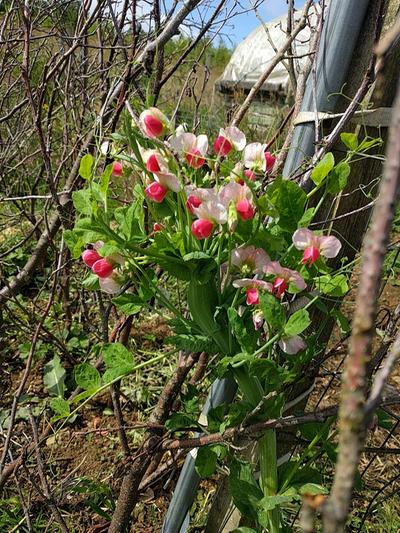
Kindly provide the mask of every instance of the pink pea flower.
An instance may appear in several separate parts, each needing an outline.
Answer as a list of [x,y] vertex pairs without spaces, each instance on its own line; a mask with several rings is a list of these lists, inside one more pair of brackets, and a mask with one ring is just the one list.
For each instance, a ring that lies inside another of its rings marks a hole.
[[240,288],[242,287],[246,288],[246,305],[257,305],[259,302],[259,290],[267,291],[272,293],[272,286],[270,283],[254,278],[253,279],[247,278],[237,280],[233,281],[232,285],[236,288]]
[[170,172],[168,164],[165,158],[156,150],[147,150],[142,153],[143,160],[146,165],[146,169],[154,175],[156,181],[166,189],[170,189],[174,192],[179,192],[181,189],[181,184],[177,178],[176,175]]
[[244,174],[249,180],[254,181],[256,180],[256,176],[255,172],[249,169],[246,169],[244,172]]
[[122,285],[120,282],[120,278],[114,273],[113,272],[110,276],[103,278],[99,278],[99,281],[100,289],[105,292],[109,294],[114,294],[120,291]]
[[193,222],[191,229],[192,233],[196,239],[200,240],[208,238],[212,234],[214,227],[213,221],[206,219],[198,219]]
[[150,138],[156,138],[160,137],[165,134],[165,133],[168,128],[168,119],[161,111],[154,107],[152,107],[142,112],[139,118],[139,124],[141,129],[146,136]]
[[290,337],[283,337],[279,340],[278,344],[282,351],[288,354],[293,355],[305,349],[306,345],[303,339],[299,335],[295,335]]
[[245,167],[255,172],[264,173],[267,169],[267,163],[265,155],[265,149],[266,145],[257,142],[255,143],[251,143],[246,146],[244,150],[243,159]]
[[261,275],[264,273],[264,269],[270,261],[268,254],[261,248],[256,248],[251,245],[249,246],[242,246],[232,251],[231,256],[231,264],[240,270],[243,274],[247,274],[251,273]]
[[118,161],[114,161],[112,165],[112,176],[116,177],[120,177],[121,176],[123,172],[123,168],[122,163]]
[[264,153],[266,164],[266,172],[269,172],[273,167],[275,163],[276,159],[276,157],[272,155],[269,151],[267,151]]
[[221,188],[219,195],[221,202],[228,207],[232,203],[234,204],[238,215],[244,221],[254,218],[255,211],[251,201],[252,199],[252,192],[247,185],[242,185],[234,181],[230,181],[229,183]]
[[87,249],[82,253],[81,257],[86,266],[90,268],[94,265],[94,263],[101,259],[101,257],[98,253],[96,249]]
[[306,283],[300,274],[296,271],[281,266],[279,262],[275,261],[268,263],[264,268],[264,274],[272,274],[275,278],[273,284],[273,294],[279,298],[283,296],[289,284],[289,283],[293,283],[297,289],[302,290],[306,289]]
[[112,263],[106,259],[102,258],[98,260],[91,267],[94,274],[95,274],[100,278],[106,278],[110,276],[113,272],[114,267]]
[[201,135],[197,136],[193,133],[185,132],[180,126],[176,131],[175,135],[168,140],[172,149],[180,155],[184,156],[189,166],[197,169],[204,165],[205,161],[205,157],[208,149],[208,140],[206,135]]
[[193,194],[192,194],[187,197],[186,206],[190,213],[193,214],[194,214],[194,208],[195,208],[199,207],[202,203],[202,200],[198,197]]
[[310,230],[306,228],[299,228],[293,235],[292,240],[295,247],[299,250],[304,250],[302,259],[302,263],[310,267],[319,257],[321,255],[329,259],[337,256],[342,246],[340,241],[335,236],[320,236],[316,235]]
[[253,313],[252,318],[254,327],[256,331],[260,330],[262,327],[264,323],[264,316],[262,311],[261,310],[257,310]]
[[219,134],[214,143],[214,149],[217,154],[221,156],[227,156],[233,148],[237,151],[242,151],[246,144],[246,138],[243,132],[242,132],[236,127],[232,126],[224,129],[220,128]]
[[156,181],[152,182],[146,187],[145,192],[146,196],[152,201],[159,203],[163,202],[164,199],[168,191],[168,189]]
[[201,203],[200,207],[192,207],[193,214],[199,219],[192,223],[192,233],[198,240],[208,238],[211,234],[215,225],[219,224],[221,225],[227,222],[227,214],[225,206],[216,200],[212,199]]

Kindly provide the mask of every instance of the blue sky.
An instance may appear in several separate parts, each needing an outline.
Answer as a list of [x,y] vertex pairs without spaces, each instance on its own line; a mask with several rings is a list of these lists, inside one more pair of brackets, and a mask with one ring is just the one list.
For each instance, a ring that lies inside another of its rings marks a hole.
[[[261,24],[259,20],[253,11],[236,17],[232,22],[233,27],[230,32],[229,38],[234,44],[238,44],[242,40],[257,27]],[[258,12],[262,19],[267,22],[287,12],[287,4],[286,0],[264,0],[258,9]],[[304,0],[295,0],[295,7],[298,9],[304,4]],[[241,4],[244,8],[251,7],[252,3],[251,1],[247,0]]]

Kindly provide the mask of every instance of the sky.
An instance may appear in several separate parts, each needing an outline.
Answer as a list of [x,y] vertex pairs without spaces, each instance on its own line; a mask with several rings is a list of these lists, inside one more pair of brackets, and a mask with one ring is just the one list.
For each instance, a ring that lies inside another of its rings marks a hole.
[[[243,15],[238,15],[232,22],[233,27],[230,32],[229,39],[232,43],[232,45],[236,45],[249,35],[252,31],[260,25],[260,21],[257,17],[253,10]],[[265,23],[281,15],[287,13],[287,0],[263,0],[257,11]],[[301,8],[304,3],[304,0],[296,0],[295,5],[296,9]],[[250,0],[247,0],[241,3],[244,8],[251,7],[252,3]]]

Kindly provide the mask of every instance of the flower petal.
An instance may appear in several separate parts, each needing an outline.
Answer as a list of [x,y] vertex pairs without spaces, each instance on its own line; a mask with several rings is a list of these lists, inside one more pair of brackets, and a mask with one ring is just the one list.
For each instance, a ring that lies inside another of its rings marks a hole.
[[224,131],[223,136],[227,138],[232,144],[237,151],[241,151],[245,148],[246,144],[246,138],[244,133],[238,128],[234,126],[230,126],[220,131]]
[[315,240],[314,233],[310,230],[306,228],[301,228],[296,230],[292,237],[292,241],[296,249],[300,250],[304,250],[309,247],[313,245]]
[[283,337],[279,340],[278,345],[284,352],[288,354],[293,355],[305,349],[306,345],[302,338],[297,335],[290,337]]
[[121,288],[122,285],[118,282],[116,278],[112,276],[108,276],[110,277],[103,278],[99,278],[99,282],[101,290],[109,294],[114,294],[118,292]]
[[333,258],[337,256],[342,246],[341,242],[336,237],[332,236],[322,236],[318,238],[319,242],[319,248],[321,255],[327,258]]

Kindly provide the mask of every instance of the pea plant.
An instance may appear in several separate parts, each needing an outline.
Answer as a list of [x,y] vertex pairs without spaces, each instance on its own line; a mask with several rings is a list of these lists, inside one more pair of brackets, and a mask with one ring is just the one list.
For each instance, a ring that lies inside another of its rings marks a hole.
[[[210,147],[207,135],[190,133],[185,125],[174,126],[160,110],[152,107],[142,112],[138,120],[127,115],[120,130],[93,155],[86,154],[81,161],[80,174],[87,186],[73,193],[74,206],[79,215],[74,228],[65,232],[64,237],[74,257],[81,258],[89,273],[82,283],[87,289],[99,289],[111,295],[113,304],[125,315],[137,315],[157,302],[155,310],[167,318],[172,334],[164,341],[172,346],[171,356],[179,350],[212,354],[211,375],[235,380],[239,390],[236,401],[209,411],[208,426],[198,423],[193,401],[181,401],[181,412],[172,414],[166,425],[168,430],[181,432],[196,426],[207,435],[279,417],[286,411],[288,389],[299,380],[305,367],[322,349],[317,340],[323,324],[311,327],[311,313],[316,309],[330,315],[326,300],[345,295],[348,290],[349,265],[344,260],[334,272],[328,262],[339,254],[342,244],[336,236],[313,231],[309,227],[327,197],[335,197],[346,185],[352,158],[369,149],[375,142],[367,139],[360,144],[354,134],[341,134],[348,151],[342,161],[336,163],[332,153],[326,153],[312,171],[313,189],[307,193],[294,181],[272,176],[275,158],[260,141],[247,143],[244,133],[234,126],[221,129]],[[239,451],[226,443],[210,444],[199,449],[196,466],[201,477],[211,476],[222,461],[229,466],[232,497],[240,512],[256,524],[257,530],[282,531],[286,526],[287,510],[307,494],[318,495],[326,492],[321,475],[312,465],[318,454],[316,443],[327,442],[331,426],[330,420],[313,428],[304,426],[303,436],[309,443],[302,455],[278,467],[276,429],[272,428],[257,436],[257,461],[244,460]],[[101,347],[106,371],[102,374],[92,365],[83,362],[75,367],[75,381],[83,391],[70,402],[58,395],[51,400],[55,420],[70,418],[91,397],[140,367],[162,364],[166,354],[156,355],[137,366],[130,351],[118,342]],[[164,280],[180,287],[181,304],[163,289]],[[196,390],[191,390],[191,398],[196,400]]]

